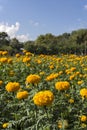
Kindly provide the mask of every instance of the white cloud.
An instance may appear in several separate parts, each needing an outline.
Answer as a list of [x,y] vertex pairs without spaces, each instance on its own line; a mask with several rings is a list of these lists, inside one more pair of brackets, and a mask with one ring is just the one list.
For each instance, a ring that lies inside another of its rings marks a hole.
[[5,32],[11,37],[9,38],[14,38],[15,37],[21,42],[23,42],[29,40],[29,35],[27,34],[23,35],[25,34],[21,35],[17,35],[17,31],[18,32],[20,27],[20,23],[18,22],[16,22],[14,26],[13,24],[11,25],[7,24],[9,23],[0,23],[0,32]]
[[20,42],[24,42],[32,39],[29,39],[29,35],[27,34],[25,35],[17,35],[16,37]]
[[11,38],[15,37],[16,32],[19,30],[20,25],[17,21],[15,25],[8,25],[8,23],[4,24],[5,23],[0,23],[0,32],[6,32]]
[[30,24],[36,27],[39,26],[39,22],[36,22],[32,20],[28,21],[30,22]]
[[87,11],[87,5],[84,5],[84,9],[86,9]]

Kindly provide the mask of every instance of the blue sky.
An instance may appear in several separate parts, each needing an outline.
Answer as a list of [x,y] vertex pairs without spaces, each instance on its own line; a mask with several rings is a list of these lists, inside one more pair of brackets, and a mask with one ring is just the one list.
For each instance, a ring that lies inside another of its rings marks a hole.
[[16,37],[21,41],[31,40],[35,40],[38,36],[42,34],[51,33],[54,35],[58,35],[62,34],[66,32],[71,32],[72,30],[76,30],[82,28],[87,28],[87,0],[0,0],[0,31],[4,31],[8,33],[9,34],[11,38]]

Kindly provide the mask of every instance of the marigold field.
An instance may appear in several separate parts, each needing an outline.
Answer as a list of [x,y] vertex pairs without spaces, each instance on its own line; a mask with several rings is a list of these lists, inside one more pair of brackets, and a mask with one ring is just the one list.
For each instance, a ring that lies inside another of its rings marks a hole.
[[67,55],[63,55],[63,54],[59,56],[55,55],[35,55],[31,53],[24,50],[22,54],[17,54],[14,56],[10,57],[7,51],[0,51],[0,130],[87,130],[87,56]]

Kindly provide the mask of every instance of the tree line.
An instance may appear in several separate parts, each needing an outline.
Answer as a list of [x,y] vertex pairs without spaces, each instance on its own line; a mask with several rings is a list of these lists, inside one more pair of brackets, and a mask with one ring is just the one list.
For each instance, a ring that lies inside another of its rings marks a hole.
[[75,30],[70,33],[64,33],[60,35],[56,36],[50,33],[45,34],[43,35],[39,35],[36,40],[32,41],[22,42],[22,43],[18,41],[19,40],[15,38],[11,39],[10,38],[7,33],[3,32],[0,32],[0,50],[6,50],[12,55],[16,54],[17,53],[21,53],[21,50],[24,49],[33,53],[38,54],[62,54],[60,53],[67,54],[73,54],[82,55],[87,54],[87,29],[78,29],[80,30]]

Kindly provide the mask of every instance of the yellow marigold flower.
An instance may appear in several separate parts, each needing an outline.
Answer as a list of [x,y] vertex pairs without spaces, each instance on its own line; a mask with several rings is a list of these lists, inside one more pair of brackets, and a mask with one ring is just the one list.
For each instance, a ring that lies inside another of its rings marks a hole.
[[46,78],[47,81],[50,81],[58,77],[58,73],[53,73],[48,76]]
[[12,92],[16,91],[20,89],[20,84],[17,82],[10,82],[5,86],[7,87],[5,87],[8,92]]
[[6,51],[2,51],[2,55],[7,55],[9,53]]
[[0,86],[4,83],[2,82],[4,81],[0,80]]
[[72,104],[73,102],[74,104],[74,99],[69,99],[69,101],[68,102]]
[[70,76],[69,79],[72,80],[76,77],[75,76],[74,74]]
[[0,58],[0,62],[2,63],[6,63],[8,59],[9,58],[4,57],[2,58]]
[[55,88],[58,90],[67,90],[70,86],[69,82],[65,81],[60,81],[55,83]]
[[76,67],[73,67],[70,69],[71,71],[72,72],[76,70]]
[[61,71],[58,73],[59,75],[63,74],[63,71]]
[[21,91],[23,92],[18,92],[17,95],[18,100],[19,99],[23,99],[28,98],[28,91]]
[[39,83],[40,81],[40,76],[35,74],[29,74],[31,75],[27,76],[26,81],[26,83],[30,83],[34,84],[35,83]]
[[45,91],[41,91],[35,94],[33,98],[34,104],[36,104],[38,106],[46,106],[51,105],[54,99],[54,96],[52,92],[48,90],[43,90]]
[[82,115],[80,119],[83,123],[84,122],[87,121],[87,116],[83,115]]
[[76,72],[76,75],[79,75],[80,73],[81,72]]
[[80,94],[84,99],[84,97],[87,98],[87,88],[83,88],[80,90]]
[[61,129],[61,128],[66,129],[69,125],[67,120],[59,120],[58,123],[58,128]]
[[84,82],[82,80],[77,82],[78,84],[79,85],[80,85]]
[[25,52],[26,57],[27,56],[31,56],[33,54],[30,52]]
[[23,50],[23,53],[26,53],[27,51],[28,50]]
[[31,59],[28,57],[24,57],[23,60],[24,64],[26,62],[29,62]]
[[50,69],[54,69],[54,65],[50,65],[49,67]]
[[39,65],[40,63],[41,65],[42,61],[38,59],[37,62]]
[[6,61],[10,64],[12,63],[12,59],[10,58]]
[[17,52],[16,57],[19,58],[20,56],[19,52],[18,54]]
[[9,123],[4,123],[2,126],[4,129],[8,127]]

